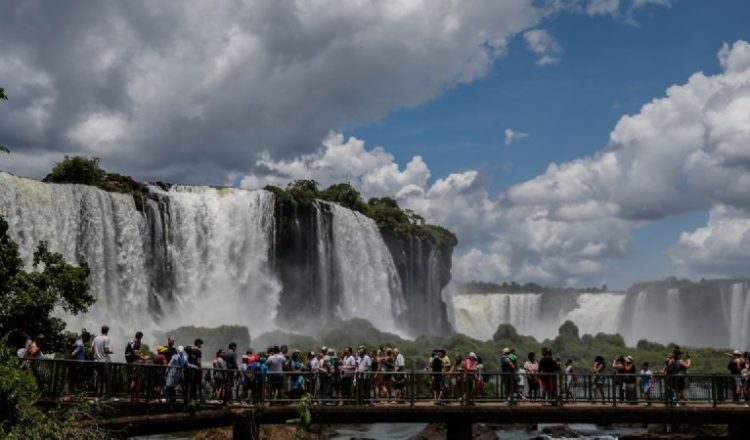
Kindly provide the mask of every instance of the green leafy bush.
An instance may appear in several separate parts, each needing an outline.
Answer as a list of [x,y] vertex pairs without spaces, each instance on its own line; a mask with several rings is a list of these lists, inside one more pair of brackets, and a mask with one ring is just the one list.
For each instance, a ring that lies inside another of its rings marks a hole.
[[100,166],[100,159],[95,157],[90,158],[79,156],[72,157],[66,156],[63,160],[55,164],[51,172],[44,180],[54,183],[67,183],[97,186],[104,180],[106,173]]

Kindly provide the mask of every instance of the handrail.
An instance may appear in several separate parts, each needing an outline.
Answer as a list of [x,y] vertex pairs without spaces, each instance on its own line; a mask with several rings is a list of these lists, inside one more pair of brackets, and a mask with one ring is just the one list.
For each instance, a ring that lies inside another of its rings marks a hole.
[[102,398],[190,405],[196,403],[223,405],[232,404],[287,404],[297,402],[302,395],[311,394],[319,405],[362,405],[390,403],[414,405],[421,402],[468,405],[504,402],[514,406],[520,402],[553,405],[568,405],[578,403],[616,405],[655,404],[676,405],[692,402],[700,402],[715,405],[730,403],[747,403],[734,394],[738,376],[724,374],[652,375],[647,388],[641,374],[542,373],[464,372],[399,371],[352,373],[342,371],[332,372],[291,371],[254,373],[240,370],[187,367],[172,367],[147,363],[127,363],[36,358],[19,360],[21,367],[30,370],[35,377],[43,399],[74,398]]

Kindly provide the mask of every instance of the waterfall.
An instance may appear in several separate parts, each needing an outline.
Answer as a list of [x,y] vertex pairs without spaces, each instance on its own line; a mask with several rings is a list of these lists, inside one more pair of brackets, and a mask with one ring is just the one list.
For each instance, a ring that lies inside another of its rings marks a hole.
[[677,341],[681,339],[680,328],[680,323],[682,319],[680,315],[680,292],[678,288],[669,288],[666,293],[666,319],[667,327],[663,333],[666,335],[669,341]]
[[528,334],[540,336],[540,317],[542,294],[523,294],[491,293],[489,294],[457,294],[452,297],[455,329],[460,333],[484,340],[491,339],[500,324],[512,324],[520,334]]
[[730,344],[732,348],[745,349],[748,347],[748,331],[750,311],[750,294],[747,283],[738,282],[732,284],[729,294],[729,301],[726,300],[726,292],[722,292],[722,299],[724,315],[725,320],[730,337]]
[[49,184],[0,172],[0,211],[9,223],[12,238],[18,243],[26,267],[30,269],[33,251],[40,240],[48,241],[50,251],[59,252],[69,261],[76,262],[82,256],[91,268],[91,290],[97,300],[88,313],[77,317],[64,316],[73,331],[83,326],[96,333],[101,324],[109,324],[113,339],[123,340],[139,329],[147,335],[146,340],[151,344],[154,333],[183,325],[214,326],[224,324],[246,324],[253,332],[272,328],[277,307],[280,285],[271,271],[269,261],[273,236],[273,196],[267,192],[178,186],[166,191],[150,188],[156,200],[148,197],[142,211],[138,210],[132,195],[106,192],[89,186]]
[[364,215],[342,207],[334,203],[327,203],[332,213],[333,246],[334,258],[340,282],[340,296],[336,310],[336,315],[341,318],[363,318],[369,320],[382,331],[396,332],[407,327],[404,323],[397,322],[405,309],[405,302],[402,294],[401,283],[392,257],[374,221]]
[[274,233],[273,195],[264,191],[248,191],[228,188],[218,189],[203,187],[175,186],[166,192],[156,188],[150,188],[151,192],[167,197],[169,209],[166,223],[169,235],[168,252],[174,268],[175,292],[179,292],[174,298],[175,313],[166,313],[164,320],[168,329],[187,324],[212,327],[224,324],[240,324],[248,326],[253,333],[273,329],[279,299],[280,285],[270,270],[271,245]]
[[612,334],[620,332],[626,295],[613,293],[581,293],[577,299],[577,306],[563,317],[562,322],[569,320],[574,322],[578,326],[580,334],[589,334],[594,335],[600,332]]

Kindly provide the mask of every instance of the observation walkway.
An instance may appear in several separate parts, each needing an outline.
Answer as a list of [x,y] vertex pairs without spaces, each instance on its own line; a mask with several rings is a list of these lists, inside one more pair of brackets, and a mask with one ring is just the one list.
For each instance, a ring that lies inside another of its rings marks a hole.
[[[312,423],[328,424],[379,423],[446,423],[449,439],[471,438],[472,423],[510,424],[575,423],[611,424],[616,423],[682,425],[720,424],[729,426],[730,438],[748,438],[750,431],[750,407],[732,398],[736,377],[724,375],[653,376],[650,394],[644,394],[638,376],[581,374],[526,377],[508,373],[484,373],[481,378],[477,375],[441,374],[419,371],[392,373],[364,373],[351,376],[315,374],[308,372],[267,373],[255,377],[231,370],[179,369],[180,383],[173,392],[164,390],[164,377],[170,373],[170,367],[147,364],[130,364],[42,359],[25,363],[37,379],[41,393],[39,406],[73,405],[79,402],[98,402],[96,418],[77,422],[86,425],[95,425],[122,437],[193,430],[233,425],[234,439],[243,440],[258,438],[259,428],[265,424],[285,424],[298,418],[300,410],[308,412]],[[548,393],[529,398],[529,383],[545,382]],[[439,406],[432,401],[432,387],[443,390],[444,396]],[[272,386],[280,389],[280,395],[272,399]],[[675,401],[679,392],[685,400]]]

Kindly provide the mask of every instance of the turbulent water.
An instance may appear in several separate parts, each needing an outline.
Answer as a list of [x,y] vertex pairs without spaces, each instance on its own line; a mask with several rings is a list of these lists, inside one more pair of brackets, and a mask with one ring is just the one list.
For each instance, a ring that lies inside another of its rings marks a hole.
[[[114,338],[126,338],[138,328],[150,336],[184,325],[212,327],[227,324],[246,325],[254,335],[276,328],[276,316],[281,308],[299,308],[300,304],[282,303],[281,294],[283,287],[275,269],[275,227],[274,196],[271,192],[186,186],[149,187],[150,195],[139,208],[131,195],[106,192],[89,186],[49,184],[0,172],[0,213],[9,221],[12,238],[18,243],[27,268],[31,267],[33,251],[40,240],[48,241],[50,250],[62,253],[69,261],[85,260],[91,267],[91,288],[98,301],[84,317],[65,317],[73,329],[86,328],[96,331],[104,323],[110,325]],[[315,202],[316,210],[325,207],[326,215],[318,215],[315,233],[319,287],[315,292],[317,305],[343,319],[357,317],[369,319],[382,330],[394,332],[404,326],[397,325],[404,311],[405,303],[398,273],[390,253],[375,223],[367,217],[334,204]]]
[[168,191],[152,188],[159,201],[148,199],[142,211],[138,210],[131,196],[106,192],[84,185],[53,185],[0,173],[0,211],[9,223],[12,236],[18,243],[26,265],[31,267],[31,256],[39,240],[47,241],[51,250],[62,253],[69,261],[85,260],[91,268],[91,288],[98,300],[86,316],[67,319],[74,329],[83,326],[95,331],[103,322],[109,324],[115,335],[124,335],[139,329],[150,332],[186,325],[214,326],[224,324],[244,324],[255,330],[273,326],[280,286],[269,266],[273,229],[273,196],[266,192],[175,186]]
[[746,280],[715,280],[698,283],[680,281],[641,283],[625,293],[574,293],[568,292],[522,293],[458,294],[452,297],[453,323],[457,331],[482,339],[490,339],[500,323],[513,324],[520,333],[533,335],[539,340],[556,336],[560,325],[567,320],[573,321],[579,328],[580,334],[615,333],[622,334],[630,345],[642,339],[663,343],[674,342],[696,346],[720,346],[744,349],[750,348],[750,282]]

